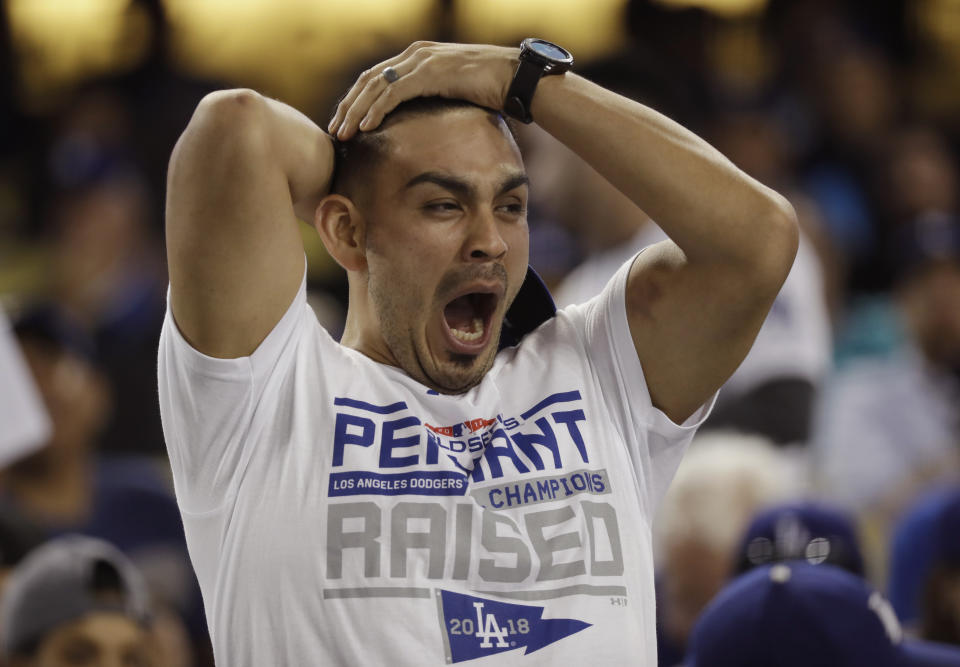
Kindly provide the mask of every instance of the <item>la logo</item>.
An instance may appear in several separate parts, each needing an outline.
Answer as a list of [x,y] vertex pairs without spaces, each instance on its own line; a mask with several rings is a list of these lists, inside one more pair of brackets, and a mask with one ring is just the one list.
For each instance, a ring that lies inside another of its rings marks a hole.
[[508,648],[510,644],[505,640],[508,635],[508,629],[500,627],[493,613],[484,614],[483,610],[484,606],[484,602],[473,602],[477,616],[477,631],[475,636],[483,640],[480,645],[481,648],[490,648],[494,646],[491,640],[495,637],[497,641],[496,648]]

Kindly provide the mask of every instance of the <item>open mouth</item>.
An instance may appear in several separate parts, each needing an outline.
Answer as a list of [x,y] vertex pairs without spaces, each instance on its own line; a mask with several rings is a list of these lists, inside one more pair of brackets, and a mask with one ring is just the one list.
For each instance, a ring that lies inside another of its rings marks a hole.
[[464,347],[480,347],[487,342],[492,316],[496,308],[498,298],[496,294],[487,292],[472,292],[453,299],[444,309],[443,314],[447,329],[452,338]]

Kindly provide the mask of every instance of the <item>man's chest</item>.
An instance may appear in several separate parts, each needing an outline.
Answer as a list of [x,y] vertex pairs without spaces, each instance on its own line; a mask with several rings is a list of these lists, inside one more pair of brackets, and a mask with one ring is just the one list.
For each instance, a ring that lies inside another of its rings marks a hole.
[[329,409],[314,422],[286,432],[290,443],[260,443],[258,450],[270,454],[251,461],[238,503],[237,540],[308,546],[320,561],[324,586],[375,580],[450,579],[486,586],[608,576],[623,572],[622,523],[637,525],[637,494],[627,449],[601,406],[578,387],[564,387],[507,403],[463,407],[438,396],[426,401],[386,400],[344,392],[330,398]]
[[[235,572],[257,572],[257,578],[243,577],[250,600],[265,599],[279,591],[310,608],[318,635],[381,618],[406,618],[431,650],[445,647],[447,662],[544,643],[588,641],[595,647],[611,615],[627,614],[635,624],[647,613],[649,542],[628,449],[602,403],[575,382],[487,402],[364,390],[349,384],[336,392],[304,401],[314,409],[308,420],[300,403],[276,424],[252,434],[257,440],[237,498],[221,561],[233,563]],[[554,635],[554,623],[542,618],[567,619],[564,632]]]

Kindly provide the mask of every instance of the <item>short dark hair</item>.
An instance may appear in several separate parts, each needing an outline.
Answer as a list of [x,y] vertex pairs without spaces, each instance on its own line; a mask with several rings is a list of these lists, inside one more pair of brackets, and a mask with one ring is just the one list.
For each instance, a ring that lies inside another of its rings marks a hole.
[[388,113],[379,126],[372,131],[358,132],[348,141],[343,141],[333,138],[335,151],[334,170],[331,182],[330,192],[348,197],[358,203],[358,197],[364,196],[374,166],[384,158],[387,150],[387,140],[383,133],[390,125],[404,118],[441,113],[452,110],[474,108],[483,110],[498,120],[505,123],[512,137],[516,140],[514,127],[500,112],[462,99],[431,96],[413,98],[403,102]]

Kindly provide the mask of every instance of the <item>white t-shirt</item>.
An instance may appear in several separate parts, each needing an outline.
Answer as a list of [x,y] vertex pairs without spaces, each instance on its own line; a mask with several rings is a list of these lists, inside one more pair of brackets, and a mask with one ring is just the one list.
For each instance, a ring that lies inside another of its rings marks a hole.
[[272,332],[250,357],[228,360],[210,358],[192,349],[179,333],[168,310],[160,342],[159,371],[161,414],[190,553],[201,585],[217,662],[231,667],[275,665],[439,665],[469,661],[476,665],[656,664],[651,518],[707,406],[679,427],[653,407],[627,325],[624,292],[629,262],[596,300],[561,311],[517,346],[502,351],[481,383],[461,396],[437,395],[402,372],[338,344],[317,323],[305,300],[305,286]]

